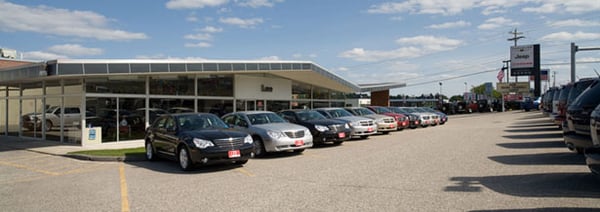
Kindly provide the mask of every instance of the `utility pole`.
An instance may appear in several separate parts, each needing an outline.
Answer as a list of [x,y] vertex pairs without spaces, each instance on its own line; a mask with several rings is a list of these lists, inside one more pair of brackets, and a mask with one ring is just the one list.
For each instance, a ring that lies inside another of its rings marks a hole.
[[510,32],[508,33],[513,35],[513,38],[509,38],[506,40],[510,41],[514,41],[514,46],[517,46],[517,41],[520,39],[525,38],[525,36],[520,36],[524,33],[520,32],[519,33],[515,27],[514,31],[508,31]]
[[571,43],[571,82],[575,82],[576,80],[576,74],[575,61],[575,53],[579,51],[585,51],[600,50],[600,48],[579,48],[575,43]]
[[506,70],[506,82],[509,83],[510,71],[509,64],[511,60],[506,60],[501,62],[505,63],[504,64],[502,69],[505,70]]
[[[515,27],[514,31],[509,31],[508,33],[513,35],[513,37],[512,38],[508,38],[507,41],[514,41],[514,45],[515,47],[517,46],[517,42],[520,38],[521,39],[526,37],[521,35],[523,34],[522,32],[518,32],[516,28]],[[515,82],[518,82],[518,76],[515,76]]]

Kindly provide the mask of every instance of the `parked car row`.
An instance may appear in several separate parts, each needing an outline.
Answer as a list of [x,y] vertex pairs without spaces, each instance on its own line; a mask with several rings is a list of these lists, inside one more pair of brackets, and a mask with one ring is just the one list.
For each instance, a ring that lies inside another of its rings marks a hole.
[[600,142],[598,134],[600,130],[600,78],[584,79],[570,84],[548,90],[542,97],[542,108],[543,113],[548,115],[555,124],[562,128],[564,141],[567,148],[579,154],[584,154],[586,157],[586,162],[591,171],[596,174],[600,174]]
[[177,161],[183,170],[190,170],[196,165],[227,163],[245,164],[252,157],[261,157],[271,152],[293,151],[299,153],[310,147],[327,144],[339,145],[352,138],[365,139],[374,134],[385,134],[407,128],[424,127],[446,123],[447,117],[434,110],[423,108],[392,108],[371,106],[367,107],[332,108],[320,108],[309,110],[289,109],[276,112],[266,111],[241,111],[229,113],[220,117],[210,113],[167,113],[160,116],[146,129],[145,140],[146,158],[152,160],[161,157]]

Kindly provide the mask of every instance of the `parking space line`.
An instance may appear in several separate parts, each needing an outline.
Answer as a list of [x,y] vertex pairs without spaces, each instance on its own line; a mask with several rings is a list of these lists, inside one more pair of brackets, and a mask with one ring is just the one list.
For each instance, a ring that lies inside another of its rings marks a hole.
[[42,173],[48,175],[56,176],[60,175],[60,173],[54,172],[38,169],[23,165],[4,161],[0,161],[0,165],[3,165],[21,169],[27,170],[35,172]]
[[125,175],[125,171],[123,163],[121,163],[119,167],[120,178],[121,196],[121,207],[123,212],[128,212],[130,211],[128,199],[128,192],[126,180]]
[[235,170],[250,177],[254,177],[257,176],[247,170],[243,168],[239,168]]

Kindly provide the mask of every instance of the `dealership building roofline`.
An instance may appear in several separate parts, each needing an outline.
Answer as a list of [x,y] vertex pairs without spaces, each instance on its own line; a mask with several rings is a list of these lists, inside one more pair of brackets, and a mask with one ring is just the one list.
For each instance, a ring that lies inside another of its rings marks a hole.
[[0,68],[0,82],[13,82],[37,80],[41,78],[87,76],[110,75],[153,74],[196,73],[212,73],[216,74],[233,73],[259,73],[270,74],[307,83],[314,84],[335,90],[346,92],[369,92],[404,87],[406,83],[395,83],[355,84],[311,61],[247,60],[193,60],[171,59],[59,59],[43,62],[29,62],[13,66]]

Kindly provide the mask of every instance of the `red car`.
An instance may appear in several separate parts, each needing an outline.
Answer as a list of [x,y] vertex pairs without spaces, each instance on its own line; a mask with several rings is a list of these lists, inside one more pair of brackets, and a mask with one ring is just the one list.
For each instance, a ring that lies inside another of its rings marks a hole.
[[408,127],[409,127],[410,122],[409,117],[408,117],[403,114],[396,113],[392,111],[385,107],[379,106],[367,106],[368,109],[378,114],[385,115],[393,117],[396,121],[398,126],[397,129],[400,130],[404,129]]

